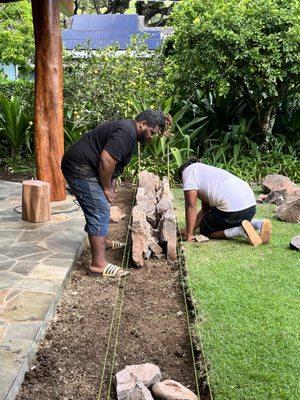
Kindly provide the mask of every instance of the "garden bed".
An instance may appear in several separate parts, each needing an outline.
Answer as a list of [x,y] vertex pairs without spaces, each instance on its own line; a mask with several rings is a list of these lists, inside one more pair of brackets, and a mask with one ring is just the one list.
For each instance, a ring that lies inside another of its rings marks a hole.
[[[114,389],[109,389],[111,372],[116,373],[127,365],[150,362],[160,367],[164,378],[169,378],[178,381],[195,392],[196,388],[187,324],[178,267],[171,266],[165,261],[152,261],[140,269],[131,269],[131,274],[123,281],[103,279],[89,277],[86,273],[90,259],[90,249],[86,248],[78,262],[51,323],[42,342],[31,370],[27,374],[17,399],[43,400],[68,399],[116,399]],[[132,200],[132,190],[123,188],[119,193],[116,203],[127,215],[126,219],[110,227],[110,236],[115,239],[125,240]],[[120,265],[124,253],[118,250],[113,252],[108,252],[108,259]],[[122,309],[119,332],[117,332],[120,306],[122,301]],[[111,330],[111,321],[117,306],[115,321]],[[112,339],[108,347],[110,332]]]

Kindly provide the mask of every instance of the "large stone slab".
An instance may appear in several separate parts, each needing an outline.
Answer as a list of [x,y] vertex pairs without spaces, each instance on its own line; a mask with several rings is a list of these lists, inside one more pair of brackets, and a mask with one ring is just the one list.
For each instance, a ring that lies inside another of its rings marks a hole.
[[42,321],[47,313],[54,299],[54,294],[35,292],[25,291],[18,296],[9,301],[6,307],[2,312],[2,318],[12,321]]
[[268,193],[272,191],[279,191],[286,190],[287,194],[289,194],[293,192],[296,188],[297,187],[289,178],[282,175],[276,174],[268,174],[262,181],[262,186],[264,193]]
[[293,194],[287,196],[285,201],[277,208],[277,217],[281,220],[282,220],[286,222],[296,223],[300,223],[300,191],[296,190]]

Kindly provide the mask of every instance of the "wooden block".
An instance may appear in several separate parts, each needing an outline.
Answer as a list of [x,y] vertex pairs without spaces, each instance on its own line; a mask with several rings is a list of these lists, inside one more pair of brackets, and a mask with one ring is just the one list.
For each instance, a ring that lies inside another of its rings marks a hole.
[[37,223],[45,222],[50,220],[50,183],[38,180],[29,180],[23,181],[22,192],[22,219],[26,221]]

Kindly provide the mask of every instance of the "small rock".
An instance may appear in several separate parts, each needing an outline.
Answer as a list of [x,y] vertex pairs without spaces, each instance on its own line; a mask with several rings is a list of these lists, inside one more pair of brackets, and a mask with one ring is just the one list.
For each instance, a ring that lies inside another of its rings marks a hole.
[[260,194],[257,199],[256,201],[259,205],[260,204],[264,203],[267,196],[266,194]]
[[161,247],[153,240],[149,245],[150,250],[154,253],[155,256],[159,256],[163,251]]
[[278,191],[271,191],[267,196],[265,200],[265,202],[270,204],[274,203],[274,204],[278,205],[282,204],[286,197],[287,193],[287,191],[285,190],[282,190]]
[[161,373],[159,368],[153,364],[147,363],[145,364],[127,366],[122,370],[116,374],[115,378],[117,395],[118,400],[125,400],[127,393],[134,388],[137,382],[142,382],[148,389],[154,384],[160,381],[161,377]]
[[286,190],[288,194],[292,193],[297,187],[289,178],[282,175],[276,174],[270,174],[265,177],[262,182],[262,187],[264,192],[267,193],[274,191]]
[[293,238],[290,243],[290,247],[293,251],[294,250],[300,251],[300,236],[297,236]]
[[124,400],[154,400],[151,394],[151,393],[143,383],[144,382],[137,382],[135,386],[130,390],[124,398]]
[[191,391],[179,383],[175,381],[171,380],[166,380],[155,384],[152,388],[152,392],[155,398],[163,400],[198,400],[197,396]]
[[209,238],[203,235],[196,235],[195,238],[196,242],[199,243],[205,242],[210,240],[209,239]]

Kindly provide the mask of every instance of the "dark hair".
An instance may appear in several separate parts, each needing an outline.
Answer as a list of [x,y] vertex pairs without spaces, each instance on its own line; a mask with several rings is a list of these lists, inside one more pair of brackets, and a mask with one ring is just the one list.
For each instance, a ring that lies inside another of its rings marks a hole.
[[166,118],[163,112],[157,110],[149,109],[144,111],[137,115],[138,116],[134,119],[137,121],[146,121],[151,128],[155,128],[158,125],[160,129],[162,133],[165,129],[166,122],[165,121]]
[[195,163],[201,162],[199,161],[201,160],[196,157],[191,157],[191,158],[184,162],[179,168],[177,174],[179,179],[182,180],[182,175],[184,170],[189,166]]

